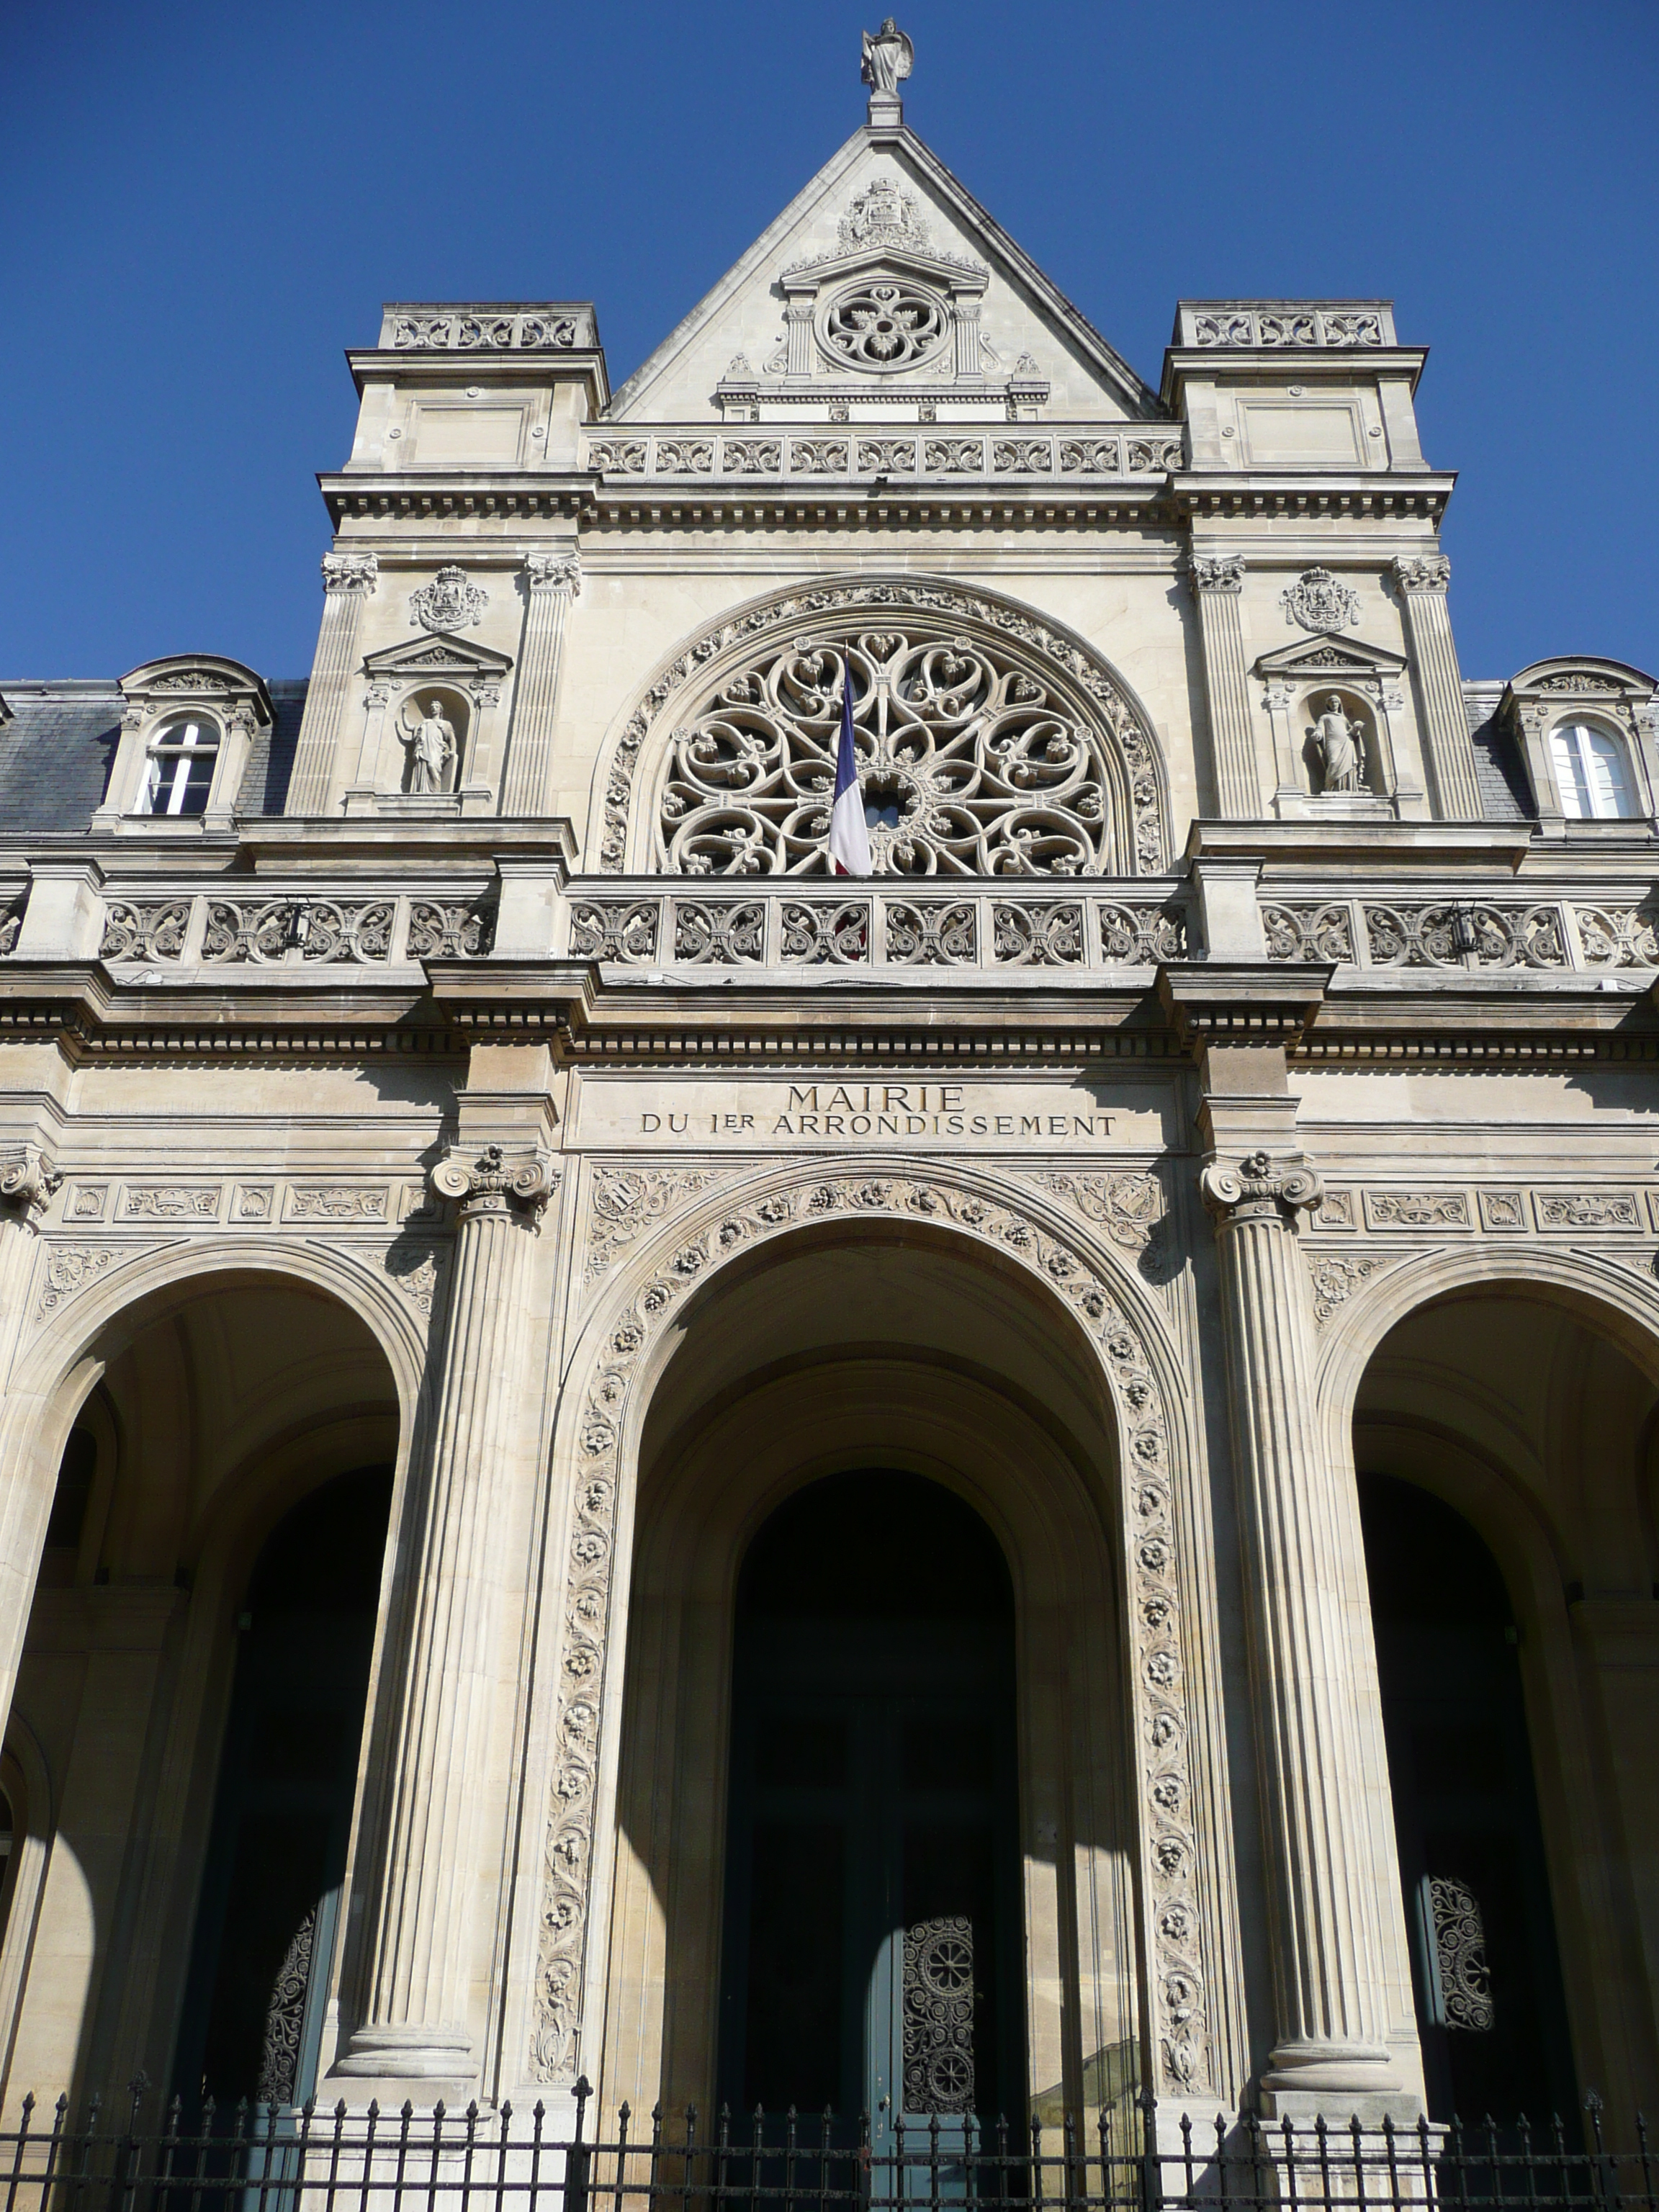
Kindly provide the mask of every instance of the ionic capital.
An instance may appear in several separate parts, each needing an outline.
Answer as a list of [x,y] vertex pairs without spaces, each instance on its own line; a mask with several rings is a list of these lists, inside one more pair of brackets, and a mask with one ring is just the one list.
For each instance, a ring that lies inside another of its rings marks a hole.
[[379,576],[378,558],[372,553],[330,553],[323,556],[321,571],[325,594],[367,596],[374,590]]
[[474,1156],[468,1150],[454,1149],[431,1170],[431,1185],[440,1195],[457,1200],[461,1222],[489,1217],[511,1217],[515,1210],[538,1233],[543,1212],[558,1184],[560,1170],[550,1156],[537,1148],[508,1157],[501,1146],[491,1143]]
[[38,1146],[27,1144],[0,1157],[0,1201],[16,1208],[23,1225],[33,1231],[64,1178]]
[[1393,562],[1393,573],[1398,587],[1405,593],[1431,592],[1444,593],[1449,586],[1450,560],[1443,554],[1417,556],[1399,556]]
[[532,592],[553,592],[571,601],[580,596],[582,581],[581,566],[579,556],[574,553],[564,556],[532,554],[526,562],[526,574]]
[[1277,1160],[1265,1150],[1251,1153],[1233,1168],[1212,1163],[1200,1172],[1200,1185],[1202,1200],[1223,1226],[1257,1218],[1272,1218],[1292,1225],[1297,1211],[1315,1208],[1322,1200],[1322,1184],[1317,1172],[1299,1158]]
[[1242,592],[1244,563],[1241,556],[1222,556],[1210,557],[1194,556],[1189,559],[1188,570],[1195,592],[1237,594]]

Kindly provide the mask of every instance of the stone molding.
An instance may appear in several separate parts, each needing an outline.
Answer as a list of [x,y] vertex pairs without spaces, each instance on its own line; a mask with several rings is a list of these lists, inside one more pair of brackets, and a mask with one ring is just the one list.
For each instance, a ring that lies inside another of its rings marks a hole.
[[573,600],[580,596],[584,579],[580,556],[574,552],[562,556],[532,553],[526,561],[525,572],[529,588],[533,592],[550,591]]
[[372,553],[347,553],[331,552],[322,556],[321,571],[325,594],[368,596],[375,590],[379,574],[379,558]]
[[1277,1217],[1292,1227],[1297,1212],[1318,1207],[1323,1195],[1320,1175],[1304,1162],[1295,1158],[1278,1159],[1264,1149],[1246,1156],[1235,1168],[1212,1163],[1200,1171],[1200,1188],[1205,1205],[1223,1226],[1257,1218]]
[[697,1219],[669,1228],[657,1253],[618,1293],[579,1395],[566,1553],[551,1781],[542,1850],[543,1884],[528,2066],[536,2081],[568,2081],[582,2065],[583,1986],[591,1970],[589,1917],[605,1680],[621,1655],[608,1651],[616,1572],[628,1571],[614,1552],[634,1392],[642,1358],[666,1316],[729,1258],[790,1231],[841,1218],[932,1224],[963,1233],[1012,1258],[1068,1304],[1099,1351],[1123,1441],[1121,1523],[1127,1588],[1128,1666],[1144,1881],[1141,1953],[1148,1965],[1160,2087],[1180,2095],[1215,2087],[1212,2052],[1218,2026],[1205,1963],[1213,1954],[1201,1902],[1191,1741],[1202,1730],[1184,1667],[1196,1627],[1184,1625],[1170,1417],[1160,1378],[1169,1348],[1115,1282],[1104,1248],[1057,1234],[1048,1220],[945,1171],[915,1167],[884,1173],[823,1164],[704,1209]]
[[1415,556],[1398,556],[1393,563],[1393,573],[1399,588],[1405,593],[1425,592],[1444,593],[1449,588],[1451,566],[1449,557],[1440,555]]
[[1242,593],[1245,564],[1240,556],[1201,556],[1194,555],[1188,562],[1188,572],[1196,593]]
[[487,1215],[518,1215],[538,1234],[543,1213],[560,1182],[561,1169],[550,1154],[539,1149],[508,1155],[500,1144],[490,1143],[474,1154],[471,1147],[456,1146],[430,1170],[431,1187],[441,1196],[457,1201],[459,1219],[465,1222]]
[[33,1231],[64,1179],[49,1157],[36,1145],[26,1144],[20,1148],[0,1157],[0,1202],[15,1208],[23,1228]]

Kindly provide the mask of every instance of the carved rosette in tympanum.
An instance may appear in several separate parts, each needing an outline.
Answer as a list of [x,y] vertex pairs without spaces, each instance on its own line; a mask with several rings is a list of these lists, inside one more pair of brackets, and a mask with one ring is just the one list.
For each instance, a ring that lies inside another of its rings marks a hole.
[[879,874],[1100,874],[1109,814],[1097,739],[1048,685],[1013,656],[961,637],[939,641],[895,628],[799,639],[729,675],[702,711],[677,733],[659,817],[665,865],[676,873],[737,874],[828,873],[827,838],[842,718],[844,671],[851,669],[855,740],[875,872]]
[[696,874],[822,873],[838,738],[842,657],[853,662],[855,730],[876,868],[881,873],[1135,874],[1161,872],[1167,844],[1162,766],[1154,735],[1110,671],[1077,638],[1009,603],[927,580],[827,585],[754,605],[703,635],[654,680],[622,731],[606,771],[601,867],[614,873],[629,866],[634,787],[647,737],[671,709],[676,717],[672,750],[657,796],[652,855],[635,864]]
[[[556,1697],[554,1763],[545,1837],[530,2068],[537,2081],[571,2080],[577,2069],[603,1698],[607,1666],[623,1419],[643,1353],[667,1316],[728,1256],[814,1222],[858,1217],[939,1224],[985,1242],[1030,1271],[1073,1310],[1097,1348],[1119,1417],[1122,1443],[1122,1511],[1138,1790],[1146,1850],[1147,1936],[1160,2087],[1178,2094],[1211,2087],[1207,1992],[1202,1971],[1188,1694],[1183,1657],[1176,1515],[1167,1409],[1143,1325],[1109,1283],[1107,1263],[1021,1211],[937,1177],[839,1170],[720,1206],[718,1194],[677,1232],[672,1251],[613,1313],[579,1403]],[[1112,1200],[1125,1235],[1140,1236],[1151,1196],[1127,1188]]]

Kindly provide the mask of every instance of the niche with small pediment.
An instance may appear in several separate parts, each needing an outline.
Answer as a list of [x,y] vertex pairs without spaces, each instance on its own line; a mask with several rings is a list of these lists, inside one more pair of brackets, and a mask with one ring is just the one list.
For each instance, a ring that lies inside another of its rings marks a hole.
[[1408,772],[1401,773],[1405,658],[1397,653],[1347,638],[1323,635],[1262,654],[1254,665],[1261,701],[1273,732],[1277,781],[1274,811],[1282,818],[1361,817],[1408,818],[1425,812],[1425,795]]
[[362,664],[362,719],[356,774],[345,793],[346,812],[413,815],[473,814],[494,811],[499,779],[498,723],[503,686],[513,665],[510,658],[444,632],[370,654]]

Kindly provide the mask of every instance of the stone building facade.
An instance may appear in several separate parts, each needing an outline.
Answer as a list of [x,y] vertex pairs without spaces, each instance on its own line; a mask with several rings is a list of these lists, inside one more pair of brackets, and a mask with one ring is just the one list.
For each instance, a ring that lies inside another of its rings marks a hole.
[[[362,404],[350,455],[321,485],[335,532],[311,677],[285,684],[202,653],[100,682],[0,684],[0,1439],[7,1859],[0,2003],[4,2102],[148,2075],[220,2094],[564,2101],[586,2074],[605,2110],[725,2096],[1097,2112],[1145,2087],[1194,2111],[1409,2114],[1603,2097],[1622,2116],[1659,2090],[1659,1529],[1654,678],[1571,653],[1488,684],[1460,676],[1437,532],[1454,480],[1420,450],[1413,399],[1425,358],[1383,301],[1182,301],[1158,389],[1145,384],[902,122],[907,41],[867,40],[868,120],[633,377],[614,393],[588,303],[395,304],[350,365]],[[851,684],[873,875],[832,878],[824,846],[844,684]]]

